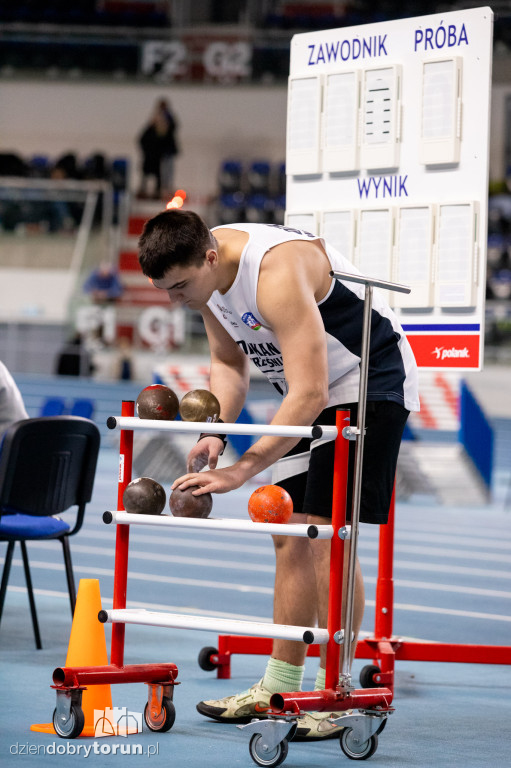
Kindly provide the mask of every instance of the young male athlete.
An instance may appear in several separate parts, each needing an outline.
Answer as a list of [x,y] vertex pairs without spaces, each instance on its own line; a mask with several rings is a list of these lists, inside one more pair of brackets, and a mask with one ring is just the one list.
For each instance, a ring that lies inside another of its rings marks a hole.
[[[271,423],[291,425],[334,424],[337,407],[349,408],[355,417],[358,395],[364,286],[330,278],[330,270],[357,273],[355,267],[323,239],[301,230],[265,224],[234,224],[209,230],[200,217],[190,211],[168,210],[147,221],[139,243],[139,259],[143,271],[158,289],[166,290],[172,303],[182,304],[202,312],[211,352],[210,387],[220,402],[223,421],[234,422],[242,410],[249,386],[248,359],[252,360],[282,395],[282,402]],[[401,436],[409,411],[419,410],[416,363],[400,325],[381,295],[375,290],[372,312],[365,443],[360,521],[381,525],[387,521]],[[331,517],[334,441],[323,443],[279,437],[262,436],[231,466],[215,469],[224,445],[222,436],[210,436],[200,439],[189,454],[189,468],[195,460],[208,471],[188,473],[175,481],[173,488],[200,485],[196,493],[224,493],[237,488],[269,466],[273,467],[272,482],[286,488],[294,502],[293,522],[326,524]],[[273,621],[278,624],[327,627],[330,541],[274,535],[276,563]],[[243,693],[197,704],[199,713],[224,722],[245,722],[268,711],[271,693],[301,690],[306,649],[303,642],[276,640],[262,680]],[[298,721],[297,738],[320,739],[334,736],[340,729],[329,722],[330,713],[305,713]],[[364,590],[360,568],[357,562],[353,624],[352,657],[364,609]],[[325,649],[324,645],[315,688],[325,688]]]

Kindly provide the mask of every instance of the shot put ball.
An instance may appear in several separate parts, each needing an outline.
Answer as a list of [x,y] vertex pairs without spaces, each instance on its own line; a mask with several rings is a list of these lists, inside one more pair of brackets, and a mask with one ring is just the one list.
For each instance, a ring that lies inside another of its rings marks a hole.
[[248,513],[253,522],[278,523],[282,524],[288,522],[292,515],[293,511],[293,503],[291,497],[285,489],[275,485],[267,485],[257,489],[251,494],[248,504]]
[[166,386],[158,384],[154,384],[147,387],[142,390],[136,400],[136,410],[138,417],[142,419],[165,420],[174,420],[178,414],[179,408],[179,401],[177,396],[173,390]]
[[208,390],[200,389],[189,391],[182,399],[179,408],[179,412],[183,421],[202,422],[213,422],[217,421],[220,415],[220,405],[215,395]]
[[183,490],[176,489],[172,492],[169,498],[169,507],[172,514],[178,517],[207,518],[211,512],[212,506],[212,495],[208,493],[197,496],[192,496],[192,491],[196,490],[199,486],[191,486]]
[[126,511],[135,514],[153,514],[157,515],[162,513],[165,507],[166,501],[166,495],[165,491],[161,485],[153,479],[146,477],[142,477],[134,480],[129,483],[123,493],[123,504]]

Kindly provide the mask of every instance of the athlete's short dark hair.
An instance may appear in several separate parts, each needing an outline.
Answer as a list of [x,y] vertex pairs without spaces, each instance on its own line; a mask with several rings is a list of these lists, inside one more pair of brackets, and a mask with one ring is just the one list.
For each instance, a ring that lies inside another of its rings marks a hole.
[[207,250],[216,247],[216,242],[205,222],[195,212],[170,209],[158,214],[146,222],[138,243],[139,251],[138,257],[141,268],[144,274],[152,279],[162,279],[168,270],[176,266],[200,266],[203,262]]

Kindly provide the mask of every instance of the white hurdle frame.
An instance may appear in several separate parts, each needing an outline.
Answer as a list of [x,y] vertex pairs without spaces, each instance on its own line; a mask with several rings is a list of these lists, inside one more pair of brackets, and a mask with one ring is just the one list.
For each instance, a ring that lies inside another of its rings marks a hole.
[[306,536],[312,539],[331,539],[334,531],[330,525],[295,524],[262,523],[239,519],[211,518],[204,519],[200,518],[175,517],[168,515],[149,515],[129,513],[123,510],[105,512],[103,518],[104,523],[109,523],[190,529],[203,528],[207,530],[238,532],[256,534],[269,534],[302,537]]
[[[221,422],[220,427],[222,434],[229,434],[259,436],[271,436],[301,438],[309,438],[326,441],[332,440],[337,437],[337,428],[333,426],[323,426],[319,425],[305,426],[272,425],[227,423]],[[173,421],[142,419],[138,417],[108,417],[107,426],[111,429],[150,430],[202,434],[208,433],[219,434],[219,422],[207,422]]]
[[329,632],[325,629],[238,620],[233,620],[200,616],[188,616],[179,614],[151,611],[143,609],[108,610],[108,621],[154,626],[198,630],[220,631],[225,633],[277,638],[304,642],[308,644],[327,644],[329,637]]

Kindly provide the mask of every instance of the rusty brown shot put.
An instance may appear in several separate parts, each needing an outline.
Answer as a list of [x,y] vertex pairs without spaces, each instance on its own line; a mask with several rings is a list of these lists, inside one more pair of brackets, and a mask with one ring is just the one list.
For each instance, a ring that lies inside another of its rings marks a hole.
[[139,418],[143,419],[166,420],[174,420],[179,412],[179,401],[177,396],[173,390],[166,386],[158,384],[153,384],[143,389],[137,398],[136,403],[136,412]]
[[126,511],[135,514],[153,514],[158,515],[162,513],[165,507],[166,501],[166,493],[162,486],[157,482],[151,478],[145,477],[135,479],[128,484],[123,493],[123,504]]
[[169,498],[169,507],[172,514],[178,517],[207,518],[211,512],[212,506],[212,495],[208,493],[197,496],[193,496],[192,491],[196,490],[199,486],[191,486],[183,490],[176,488],[171,494]]

